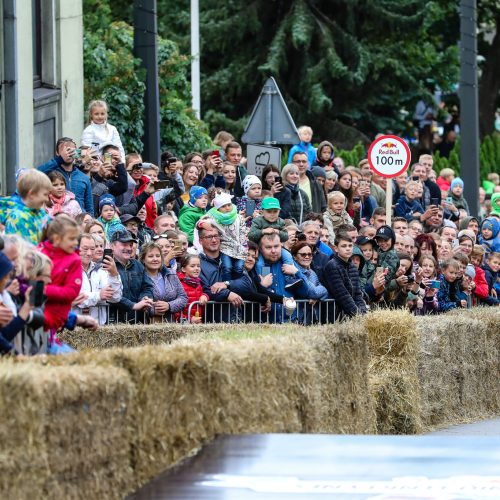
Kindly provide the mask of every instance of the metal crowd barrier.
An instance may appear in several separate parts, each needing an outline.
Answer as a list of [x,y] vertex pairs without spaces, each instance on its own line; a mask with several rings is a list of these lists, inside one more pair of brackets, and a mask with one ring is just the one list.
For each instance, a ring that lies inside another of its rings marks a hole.
[[198,302],[191,303],[188,309],[187,318],[183,318],[186,322],[191,323],[193,318],[200,317],[203,324],[212,323],[268,323],[277,324],[293,322],[305,325],[335,323],[336,318],[335,299],[328,299],[312,303],[307,299],[295,300],[296,308],[288,313],[282,304],[272,303],[271,312],[263,312],[260,303],[245,300],[241,307],[237,307],[227,302],[218,302],[210,301],[204,307]]
[[[188,309],[187,316],[168,313],[162,316],[152,316],[146,311],[138,311],[128,312],[120,311],[114,304],[99,305],[99,315],[93,314],[101,325],[120,324],[182,323],[192,323],[194,318],[198,316],[202,319],[194,322],[205,323],[279,323],[295,322],[306,325],[334,323],[336,319],[335,299],[329,299],[316,302],[312,305],[308,299],[297,299],[294,311],[287,312],[282,304],[272,303],[271,311],[267,313],[263,312],[259,303],[245,300],[241,307],[237,307],[228,302],[220,302],[210,301],[204,307],[198,302],[191,303]],[[84,311],[78,312],[83,315]],[[86,314],[92,311],[85,311]]]

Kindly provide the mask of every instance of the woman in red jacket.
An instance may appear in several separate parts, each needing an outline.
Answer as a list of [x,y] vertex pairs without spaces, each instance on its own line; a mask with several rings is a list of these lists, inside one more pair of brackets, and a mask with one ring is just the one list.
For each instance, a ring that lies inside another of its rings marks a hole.
[[182,317],[187,319],[189,306],[194,302],[199,302],[200,304],[192,307],[190,321],[193,323],[201,323],[203,318],[203,306],[208,302],[209,298],[203,291],[201,284],[200,276],[201,268],[200,259],[198,255],[187,254],[181,262],[181,270],[178,274],[179,279],[188,297],[188,304],[182,312]]

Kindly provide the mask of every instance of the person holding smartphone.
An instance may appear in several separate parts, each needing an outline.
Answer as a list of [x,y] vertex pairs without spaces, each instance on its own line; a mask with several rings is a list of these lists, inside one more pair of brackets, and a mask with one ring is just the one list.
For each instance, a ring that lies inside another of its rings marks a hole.
[[268,164],[263,170],[261,177],[262,185],[262,190],[270,191],[274,198],[278,199],[281,208],[279,216],[283,219],[289,219],[291,211],[291,194],[289,190],[285,188],[285,185],[279,169],[276,165]]
[[86,299],[77,305],[73,307],[73,311],[79,314],[87,314],[97,320],[100,325],[106,324],[108,318],[107,303],[116,303],[121,300],[123,289],[122,282],[113,257],[113,253],[111,249],[105,249],[103,259],[100,266],[96,264],[93,260],[94,253],[96,249],[96,242],[93,235],[84,233],[81,237],[79,247],[82,264],[82,285],[80,294],[86,294]]

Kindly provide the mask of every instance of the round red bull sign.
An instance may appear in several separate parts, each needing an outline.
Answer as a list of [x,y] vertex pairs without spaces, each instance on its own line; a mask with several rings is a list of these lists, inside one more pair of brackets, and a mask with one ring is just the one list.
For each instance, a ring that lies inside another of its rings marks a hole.
[[404,140],[399,137],[392,135],[384,135],[379,137],[371,143],[368,152],[368,161],[371,169],[377,174],[383,177],[388,178],[396,177],[406,171],[410,165],[411,157],[410,149]]

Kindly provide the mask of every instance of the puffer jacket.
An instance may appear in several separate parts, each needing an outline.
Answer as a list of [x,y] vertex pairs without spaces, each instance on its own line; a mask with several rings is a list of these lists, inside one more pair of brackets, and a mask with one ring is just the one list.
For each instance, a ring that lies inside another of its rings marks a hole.
[[[189,305],[194,302],[198,302],[202,296],[206,297],[209,301],[209,296],[203,292],[200,278],[190,278],[185,275],[181,270],[177,275],[182,286],[186,294],[187,298],[187,303],[185,307],[182,312],[182,318],[187,318],[188,314]],[[204,307],[199,305],[198,304],[192,314],[198,312],[200,317],[203,317]],[[177,314],[176,318],[180,318],[181,314]]]
[[298,225],[302,224],[306,215],[312,211],[311,203],[306,193],[296,185],[287,184],[286,188],[290,193],[290,217],[295,220]]
[[324,274],[326,287],[330,296],[336,300],[336,306],[337,314],[352,317],[358,314],[365,314],[367,311],[366,305],[363,299],[358,270],[355,265],[350,262],[350,260],[346,262],[337,255],[334,255],[326,266]]

